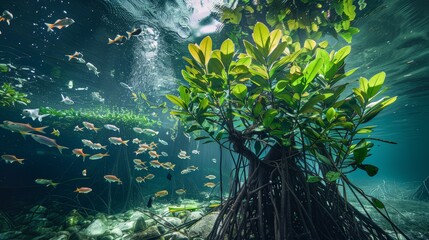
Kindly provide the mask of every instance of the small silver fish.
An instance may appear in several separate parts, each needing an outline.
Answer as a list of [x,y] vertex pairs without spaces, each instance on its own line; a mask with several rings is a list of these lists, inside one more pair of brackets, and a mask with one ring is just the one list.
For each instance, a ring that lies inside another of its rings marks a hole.
[[132,91],[132,87],[131,87],[127,84],[123,82],[118,83],[123,87],[130,90],[131,91]]
[[62,100],[61,102],[63,102],[68,105],[73,105],[74,103],[75,102],[68,97],[66,96],[65,98],[63,94],[61,94]]
[[214,163],[218,162],[217,161],[216,158],[212,158],[211,162],[212,161]]
[[105,128],[112,131],[117,131],[119,134],[120,130],[117,126],[110,124],[105,124],[104,127]]
[[165,141],[161,139],[158,139],[158,142],[164,145],[168,145],[168,142]]
[[192,154],[200,154],[200,151],[195,149],[196,150],[192,150]]
[[165,152],[161,152],[161,155],[167,157],[169,155]]
[[88,70],[93,71],[96,76],[99,77],[99,73],[101,72],[98,72],[98,70],[92,63],[88,62],[87,61],[86,65],[88,68]]
[[31,118],[33,121],[37,119],[38,119],[39,122],[42,122],[43,118],[49,116],[49,114],[47,114],[39,115],[39,110],[38,108],[36,109],[24,109],[22,112],[23,119],[27,117]]

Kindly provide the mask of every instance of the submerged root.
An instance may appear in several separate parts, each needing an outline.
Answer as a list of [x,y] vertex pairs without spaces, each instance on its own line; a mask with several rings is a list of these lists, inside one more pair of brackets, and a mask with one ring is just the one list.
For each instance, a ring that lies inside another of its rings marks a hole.
[[316,183],[308,183],[302,170],[292,161],[286,162],[276,162],[268,164],[258,163],[250,170],[249,177],[236,193],[230,199],[226,201],[215,224],[216,228],[211,233],[208,239],[259,239],[263,240],[274,239],[315,239],[319,240],[326,239],[393,239],[370,218],[371,217],[360,212],[345,199],[339,192],[336,184]]
[[429,175],[422,183],[417,190],[411,197],[411,199],[421,201],[429,201]]

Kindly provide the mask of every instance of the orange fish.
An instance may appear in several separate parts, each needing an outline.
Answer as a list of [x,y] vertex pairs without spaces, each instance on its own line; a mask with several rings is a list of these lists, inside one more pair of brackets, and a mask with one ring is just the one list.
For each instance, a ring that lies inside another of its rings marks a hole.
[[155,197],[163,197],[167,195],[168,195],[168,191],[167,190],[164,190],[160,191],[156,193],[155,192]]
[[55,140],[42,135],[35,134],[31,134],[31,137],[36,141],[49,147],[56,147],[62,155],[62,149],[68,149],[68,147],[58,145]]
[[117,182],[118,184],[122,184],[122,182],[117,176],[113,175],[105,175],[104,178],[107,182]]
[[108,43],[109,45],[114,43],[119,45],[124,43],[127,39],[126,36],[121,35],[117,35],[114,39],[108,38]]
[[112,144],[117,145],[123,144],[127,146],[129,145],[127,144],[129,140],[123,140],[119,137],[109,137],[108,139]]
[[94,124],[84,121],[83,123],[84,127],[88,129],[88,130],[92,130],[96,132],[101,128],[96,128],[94,125]]
[[92,191],[92,189],[88,187],[79,187],[81,188],[77,188],[74,192],[81,193],[86,193],[84,194],[88,193]]
[[46,30],[50,31],[53,31],[53,27],[54,28],[62,29],[63,27],[67,27],[74,23],[75,21],[72,19],[65,17],[67,18],[61,19],[56,20],[53,24],[47,23],[44,24],[49,28]]
[[17,163],[22,164],[24,163],[22,162],[26,159],[22,159],[18,158],[14,155],[2,155],[1,158],[7,163],[19,162]]
[[83,149],[74,149],[73,148],[72,153],[76,155],[76,157],[82,156],[83,157],[83,161],[85,161],[85,158],[88,156],[90,156],[90,154],[85,154],[83,151]]
[[29,124],[19,123],[5,120],[4,122],[3,120],[3,126],[7,129],[14,132],[18,132],[24,135],[30,132],[36,132],[45,133],[43,130],[49,126],[39,127],[37,128],[33,127]]
[[216,184],[212,182],[208,182],[203,185],[210,188],[214,188],[216,185]]
[[13,18],[13,14],[10,12],[6,10],[5,10],[0,17],[0,22],[2,21],[6,21],[9,26],[10,24],[10,22]]
[[157,154],[157,152],[155,151],[149,151],[149,154],[151,158],[158,158],[162,155]]
[[145,165],[146,162],[145,162],[140,159],[133,159],[133,162],[137,165]]
[[64,55],[66,56],[70,59],[68,59],[69,61],[75,58],[77,59],[78,58],[82,58],[83,56],[83,54],[79,52],[75,51],[75,53],[71,55]]
[[160,168],[162,166],[162,162],[161,164],[158,160],[152,160],[151,162],[150,160],[150,165],[155,168]]

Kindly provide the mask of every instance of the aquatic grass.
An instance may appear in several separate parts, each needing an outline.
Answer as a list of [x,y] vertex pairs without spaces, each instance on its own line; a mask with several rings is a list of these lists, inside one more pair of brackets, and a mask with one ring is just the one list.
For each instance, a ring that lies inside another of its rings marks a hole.
[[0,89],[0,106],[3,107],[15,106],[15,103],[17,103],[25,105],[29,104],[31,101],[27,98],[27,94],[19,92],[9,83],[3,83],[3,84]]
[[69,127],[74,127],[76,123],[84,121],[88,121],[97,124],[107,124],[105,123],[115,124],[126,127],[133,127],[137,126],[144,127],[160,126],[161,124],[160,119],[154,119],[148,114],[137,113],[134,111],[125,108],[115,107],[102,107],[91,109],[82,109],[84,108],[76,109],[56,109],[49,107],[41,107],[40,110],[40,114],[49,114],[58,119],[53,120],[56,126]]

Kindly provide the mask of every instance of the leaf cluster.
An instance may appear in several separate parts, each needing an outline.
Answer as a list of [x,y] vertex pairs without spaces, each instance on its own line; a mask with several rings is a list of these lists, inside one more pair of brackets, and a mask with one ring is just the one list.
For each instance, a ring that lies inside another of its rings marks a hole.
[[189,44],[188,48],[192,58],[183,57],[188,64],[182,71],[182,75],[187,84],[179,87],[179,95],[167,95],[168,99],[178,108],[170,113],[177,116],[188,126],[187,132],[206,132],[196,140],[209,139],[225,146],[230,142],[244,141],[247,148],[258,158],[263,160],[263,155],[275,146],[289,147],[298,152],[297,158],[301,159],[310,182],[318,181],[335,182],[349,172],[357,170],[365,170],[371,177],[377,173],[378,167],[364,163],[374,145],[369,135],[376,127],[366,125],[384,109],[395,101],[396,97],[380,96],[384,91],[385,72],[381,72],[368,79],[361,77],[356,80],[359,86],[351,90],[350,81],[343,83],[346,77],[351,78],[356,69],[344,71],[345,61],[351,50],[351,46],[346,46],[336,51],[327,51],[328,42],[317,42],[310,39],[305,40],[303,46],[277,29],[269,32],[268,27],[259,22],[254,26],[252,36],[253,42],[244,40],[245,52],[237,54],[232,40],[228,39],[223,42],[219,49],[214,49],[211,37],[204,38],[200,44]]
[[27,97],[27,94],[19,92],[9,83],[3,83],[0,90],[0,106],[14,106],[16,102],[17,103],[21,104],[26,105],[31,102]]

